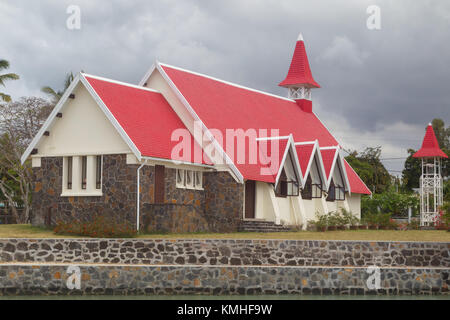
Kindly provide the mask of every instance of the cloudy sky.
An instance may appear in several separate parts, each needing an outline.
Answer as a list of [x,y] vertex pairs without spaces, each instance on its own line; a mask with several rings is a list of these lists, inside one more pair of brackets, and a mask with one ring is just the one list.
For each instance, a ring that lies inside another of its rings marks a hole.
[[[155,59],[250,87],[285,96],[285,90],[276,86],[286,74],[299,31],[303,34],[313,74],[322,87],[313,92],[314,110],[345,148],[360,150],[367,146],[383,146],[383,158],[405,157],[408,147],[419,148],[426,124],[438,116],[450,125],[450,1],[419,0],[415,1],[340,0],[314,1],[286,0],[184,0],[100,1],[0,0],[0,25],[1,35],[0,58],[10,60],[10,70],[19,74],[22,79],[7,84],[7,88],[2,90],[17,99],[21,96],[41,95],[40,88],[45,85],[61,89],[65,73],[81,71],[133,83],[139,81]],[[381,30],[368,30],[366,23],[369,15],[366,11],[369,5],[378,5],[381,11]],[[81,11],[81,28],[74,30],[67,29],[66,22],[69,17],[65,10],[71,5],[78,5]],[[394,173],[402,169],[403,160],[386,160],[385,165]]]

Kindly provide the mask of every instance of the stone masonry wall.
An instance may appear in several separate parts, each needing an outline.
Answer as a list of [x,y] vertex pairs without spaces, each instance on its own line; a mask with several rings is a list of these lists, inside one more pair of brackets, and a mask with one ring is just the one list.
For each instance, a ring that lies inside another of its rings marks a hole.
[[205,202],[205,217],[210,226],[210,230],[214,232],[228,232],[237,231],[240,223],[243,217],[244,199],[244,185],[236,182],[228,172],[216,172],[212,173],[205,173],[204,176]]
[[[176,170],[171,168],[165,168],[165,207],[148,205],[154,203],[154,166],[144,166],[140,172],[140,225],[148,231],[187,232],[209,231],[214,232],[226,232],[237,231],[243,208],[243,185],[237,184],[228,173],[222,172],[204,173],[204,190],[182,189],[176,187]],[[62,187],[62,157],[41,158],[41,168],[33,168],[33,177],[32,224],[42,226],[47,223],[50,215],[51,225],[55,225],[57,221],[69,222],[75,220],[85,222],[90,221],[99,215],[121,222],[127,221],[134,226],[136,225],[136,173],[138,166],[126,164],[126,155],[103,155],[102,196],[61,197]]]
[[[51,212],[51,224],[54,225],[58,221],[63,221],[67,222],[75,220],[82,221],[90,221],[99,214],[118,221],[127,221],[135,225],[136,191],[136,165],[126,165],[126,155],[105,155],[103,158],[103,183],[102,188],[103,196],[91,197],[61,197],[62,187],[62,183],[63,157],[55,157],[41,158],[41,168],[33,168],[32,222],[33,225],[45,225],[49,212]],[[141,184],[145,185],[150,180],[144,178]]]
[[41,295],[56,294],[60,295],[93,294],[121,295],[126,294],[210,294],[218,295],[241,294],[309,294],[321,295],[338,294],[390,294],[449,294],[449,269],[426,269],[384,268],[380,269],[380,289],[368,288],[367,282],[369,274],[365,268],[313,267],[268,267],[248,266],[244,267],[196,266],[138,266],[96,265],[79,265],[80,289],[68,289],[67,278],[74,273],[68,269],[69,265],[52,265],[0,264],[0,295]]
[[222,240],[180,239],[176,240],[146,239],[0,239],[0,262],[48,262],[69,263],[73,262],[90,263],[150,264],[201,265],[222,265],[227,266],[238,265],[303,266],[332,266],[353,267],[357,266],[406,267],[438,267],[450,269],[450,243],[387,242],[340,241],[265,240]]

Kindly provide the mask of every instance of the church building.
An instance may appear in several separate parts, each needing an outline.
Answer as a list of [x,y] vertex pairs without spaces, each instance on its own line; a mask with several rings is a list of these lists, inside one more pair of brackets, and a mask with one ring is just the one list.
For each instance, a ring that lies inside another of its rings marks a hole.
[[291,227],[304,228],[319,214],[327,214],[344,208],[360,218],[361,195],[371,192],[343,157],[341,145],[313,111],[312,90],[321,87],[312,76],[303,38],[299,36],[286,78],[278,84],[287,90],[286,98],[156,61],[137,85],[82,73],[77,75],[23,155],[22,162],[31,161],[33,173],[32,225],[53,225],[58,221],[89,221],[100,215],[118,222],[127,221],[141,231],[158,232],[231,232],[241,230],[251,230],[254,225],[269,231],[285,230]]

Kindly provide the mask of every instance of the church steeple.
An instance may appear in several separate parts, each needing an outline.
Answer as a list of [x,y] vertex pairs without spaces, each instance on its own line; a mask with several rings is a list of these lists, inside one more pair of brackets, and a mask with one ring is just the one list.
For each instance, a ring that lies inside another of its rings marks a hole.
[[[286,77],[279,85],[288,89],[288,97],[297,101],[297,102],[304,111],[310,112],[312,111],[311,96],[311,88],[320,88],[320,86],[313,78],[309,64],[302,35],[300,34],[298,38],[288,73]],[[307,101],[300,101],[305,100]]]

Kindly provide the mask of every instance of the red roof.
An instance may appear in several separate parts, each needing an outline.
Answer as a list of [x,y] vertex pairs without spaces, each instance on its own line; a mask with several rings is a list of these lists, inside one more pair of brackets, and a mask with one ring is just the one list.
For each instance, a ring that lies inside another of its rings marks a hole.
[[314,80],[309,64],[308,59],[305,48],[304,41],[301,39],[297,41],[297,42],[288,73],[286,77],[279,85],[280,86],[287,87],[295,85],[304,85],[310,87],[320,88],[320,85]]
[[[210,160],[195,159],[194,155],[183,154],[171,156],[172,150],[180,142],[171,140],[172,132],[178,129],[184,129],[189,134],[191,145],[194,145],[194,140],[180,119],[162,95],[161,93],[97,78],[85,75],[86,79],[143,156],[207,164]],[[155,119],[164,119],[156,122]]]
[[249,163],[249,161],[243,164],[238,161],[234,161],[236,166],[241,173],[245,172],[244,178],[250,180],[262,181],[264,182],[275,183],[277,175],[279,171],[282,160],[288,146],[288,138],[279,138],[281,139],[265,140],[257,140],[257,151],[259,156],[256,163]]
[[351,193],[364,194],[371,194],[371,192],[367,186],[364,183],[353,169],[344,158],[345,169],[347,173],[347,175],[351,188]]
[[448,158],[448,157],[439,147],[439,145],[432,126],[430,123],[427,127],[421,149],[418,150],[413,156],[414,158],[437,157]]
[[329,179],[331,173],[331,169],[333,165],[336,158],[336,153],[338,152],[338,148],[330,148],[328,149],[322,149],[320,150],[324,166],[327,179]]
[[310,161],[312,156],[313,156],[312,152],[313,152],[315,144],[313,141],[311,144],[305,144],[297,145],[295,146],[301,169],[304,178],[306,178],[306,172]]
[[[287,136],[292,134],[295,142],[313,141],[317,139],[320,146],[334,146],[339,144],[314,113],[306,112],[301,109],[294,100],[288,99],[241,86],[190,71],[167,65],[161,64],[163,70],[208,129],[217,129],[225,135],[223,141],[218,141],[227,153],[225,133],[227,129],[257,130],[266,129],[270,136],[270,129],[279,129],[277,136]],[[235,164],[245,179],[267,181],[267,177],[257,176],[257,166],[246,164]]]

